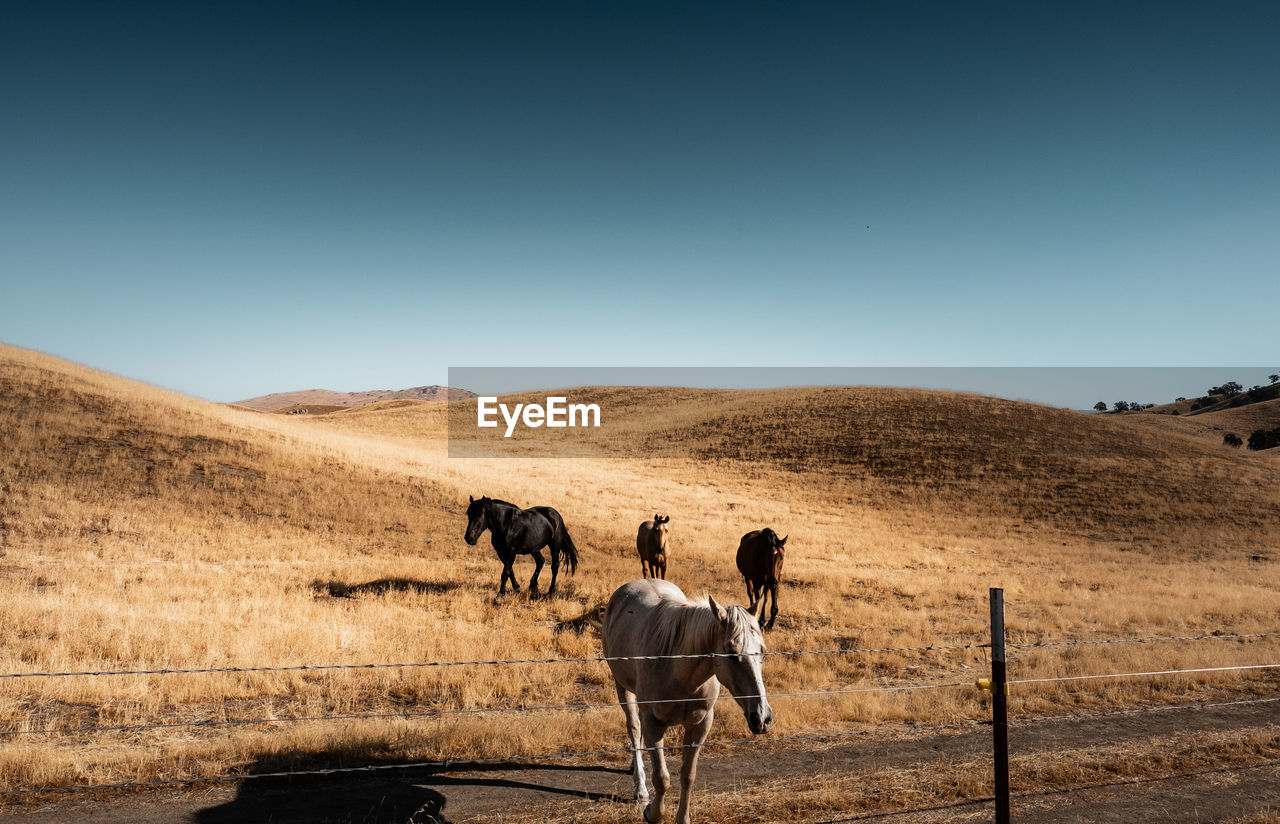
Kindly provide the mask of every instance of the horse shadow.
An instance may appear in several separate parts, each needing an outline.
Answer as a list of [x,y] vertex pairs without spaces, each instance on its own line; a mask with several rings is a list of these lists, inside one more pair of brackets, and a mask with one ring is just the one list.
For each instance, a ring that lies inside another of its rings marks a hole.
[[401,592],[436,595],[448,593],[461,587],[457,582],[427,581],[398,577],[389,577],[356,584],[349,584],[334,580],[317,580],[312,582],[311,587],[315,592],[333,597],[347,598],[363,595],[385,595],[392,592]]
[[[594,790],[584,785],[592,780],[590,774],[601,774],[630,777],[630,769],[591,765],[580,765],[537,762],[505,762],[501,764],[464,765],[457,768],[461,775],[434,775],[420,781],[425,786],[463,790],[472,789],[487,795],[490,790],[527,791],[599,802],[630,803],[634,799],[629,795],[620,795],[613,792]],[[571,773],[573,778],[552,784],[549,779],[544,783],[523,778],[527,773]],[[496,773],[507,773],[508,777],[481,777]],[[527,797],[522,797],[522,802],[516,802],[512,795],[513,805],[527,802]],[[509,776],[518,773],[518,778]]]
[[[408,781],[406,775],[386,773],[375,776],[343,774],[336,775],[250,778],[242,781],[234,800],[196,812],[189,820],[193,824],[340,824],[450,824],[444,813],[446,800],[443,794]],[[248,773],[276,770],[273,758],[253,764]]]
[[[468,817],[478,811],[495,812],[529,805],[530,793],[572,797],[590,801],[628,803],[631,797],[589,789],[600,781],[587,773],[629,774],[628,770],[597,766],[538,763],[512,763],[456,766],[448,776],[437,769],[407,766],[398,770],[393,762],[369,763],[378,773],[276,776],[242,780],[234,800],[196,812],[190,819],[191,824],[409,824],[450,824],[445,808],[452,799],[459,814]],[[322,767],[324,760],[312,755],[302,764],[287,755],[259,758],[245,774],[271,773]],[[576,773],[575,778],[556,782],[532,780],[531,771],[550,773]]]
[[603,617],[605,610],[605,604],[601,603],[589,608],[577,617],[560,621],[554,624],[555,633],[571,632],[577,635],[581,635],[585,632],[589,631],[598,636],[602,635],[603,627]]

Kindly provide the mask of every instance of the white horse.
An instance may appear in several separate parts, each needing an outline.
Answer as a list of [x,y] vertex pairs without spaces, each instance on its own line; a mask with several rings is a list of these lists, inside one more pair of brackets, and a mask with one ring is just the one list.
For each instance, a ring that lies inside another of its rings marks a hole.
[[[765,734],[773,720],[761,673],[761,653],[765,649],[756,614],[741,606],[722,607],[709,597],[705,602],[691,602],[677,586],[664,580],[650,578],[632,581],[613,592],[603,620],[603,645],[626,720],[636,798],[642,802],[648,798],[640,741],[651,752],[655,796],[642,810],[645,821],[655,824],[662,820],[662,802],[670,783],[662,742],[669,726],[683,725],[685,730],[677,824],[689,824],[689,796],[695,779],[697,758],[712,726],[715,705],[722,681],[734,695],[753,734]],[[692,655],[695,657],[646,660],[645,656]]]

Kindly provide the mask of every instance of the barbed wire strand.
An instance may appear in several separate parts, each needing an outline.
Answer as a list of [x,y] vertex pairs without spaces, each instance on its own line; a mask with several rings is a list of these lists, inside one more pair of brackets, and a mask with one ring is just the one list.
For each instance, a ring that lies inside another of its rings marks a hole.
[[1128,715],[1134,715],[1152,712],[1179,711],[1195,711],[1280,702],[1280,697],[1258,699],[1249,699],[1215,702],[1201,702],[1179,705],[1163,705],[1102,711],[1089,713],[1071,713],[1013,718],[1008,719],[1010,724],[1029,724],[1061,720],[1079,720]]
[[[56,792],[68,792],[154,788],[188,786],[205,783],[224,783],[267,778],[283,778],[381,772],[410,769],[433,769],[442,772],[496,764],[519,764],[531,761],[546,761],[617,755],[632,755],[632,747],[482,758],[429,760],[402,764],[382,764],[238,774],[222,774],[211,776],[93,784],[86,784],[0,790],[0,797],[43,795]],[[704,747],[771,744],[798,741],[825,741],[856,737],[866,737],[883,734],[933,732],[981,727],[983,722],[967,721],[963,723],[925,726],[905,726],[886,728],[868,728],[835,732],[773,737],[762,736],[704,742]],[[691,748],[695,745],[671,744],[662,746],[664,751],[676,751]],[[640,752],[651,752],[657,747],[639,747]]]
[[1151,677],[1168,675],[1191,674],[1236,671],[1254,671],[1258,670],[1280,668],[1280,664],[1259,664],[1235,666],[1136,672],[1082,675],[1021,679],[1006,681],[1010,685],[1060,682],[1137,677]]
[[[198,674],[231,674],[269,672],[430,668],[628,661],[645,661],[699,658],[735,657],[735,653],[699,653],[643,656],[608,656],[374,663],[360,664],[312,664],[194,668],[167,668],[128,670],[95,670],[0,673],[0,679]],[[1007,649],[1028,649],[1054,647],[1215,640],[1236,640],[1280,637],[1280,633],[1253,633],[1188,636],[1160,636],[1133,638],[1068,641],[1039,641],[1006,644]],[[898,647],[764,651],[761,655],[767,657],[823,656],[917,652],[943,652],[990,649],[990,643]]]
[[[581,703],[570,704],[467,708],[436,710],[306,716],[288,716],[277,718],[235,719],[210,719],[195,721],[99,726],[87,726],[76,728],[50,728],[19,730],[0,730],[0,737],[26,735],[84,734],[102,732],[128,732],[161,729],[334,721],[430,718],[466,714],[479,715],[495,713],[569,711],[582,711],[621,708],[619,702]],[[763,698],[767,699],[917,691],[974,686],[970,681],[922,685],[897,685],[837,690],[775,692],[764,695],[735,696],[723,692],[716,700],[720,702],[741,698],[746,699]],[[688,698],[637,700],[636,705],[646,705],[700,702],[704,698]]]
[[1280,764],[1280,758],[1270,758],[1253,764],[1233,764],[1189,772],[1143,777],[1128,777],[1106,782],[1084,784],[1063,788],[1023,791],[1018,791],[1016,797],[1020,799],[1041,798],[1095,789],[1152,784],[1180,779],[1268,768]]
[[[351,664],[308,664],[269,666],[190,668],[168,668],[133,670],[115,670],[0,673],[0,679],[196,674],[348,670],[428,668],[538,664],[584,663],[738,657],[738,653],[696,653],[640,656],[613,656],[445,661]],[[868,654],[902,652],[939,652],[986,648],[990,644],[967,644],[938,646],[766,651],[758,654],[766,657]]]
[[995,801],[994,795],[984,797],[958,800],[954,802],[925,807],[897,810],[890,810],[860,814],[855,816],[836,819],[823,819],[812,824],[849,824],[853,822],[887,818],[905,815],[930,812],[938,812],[976,805],[989,804]]
[[1274,633],[1258,633],[1212,634],[1189,636],[1158,636],[1138,638],[1050,641],[1037,641],[1006,644],[1006,649],[1025,649],[1055,647],[1158,643],[1163,642],[1186,642],[1208,640],[1237,640],[1271,638],[1280,638],[1280,632]]
[[[408,711],[266,718],[224,719],[138,724],[29,729],[0,731],[0,737],[27,735],[64,735],[112,732],[138,732],[159,729],[215,727],[362,720],[377,720],[435,718],[457,715],[477,715],[503,713],[607,710],[621,708],[618,702],[548,705],[523,705],[507,707],[469,708],[445,710]],[[1088,713],[1070,713],[1012,718],[1008,721],[1012,724],[1028,724],[1060,720],[1082,720],[1165,711],[1197,711],[1280,702],[1279,697],[1120,709]],[[900,692],[973,686],[968,681],[931,685],[908,685],[840,690],[777,692],[768,694],[769,699],[891,692]],[[637,705],[691,702],[701,698],[636,701]],[[721,694],[716,702],[735,700],[733,695]],[[989,725],[989,721],[975,719],[974,723]],[[742,698],[762,697],[753,695]]]

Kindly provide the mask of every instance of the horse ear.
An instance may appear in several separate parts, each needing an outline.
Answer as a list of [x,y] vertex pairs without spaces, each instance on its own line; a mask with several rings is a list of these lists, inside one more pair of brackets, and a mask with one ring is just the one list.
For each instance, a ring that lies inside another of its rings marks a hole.
[[728,618],[728,614],[726,610],[714,600],[712,596],[708,595],[708,603],[717,619],[721,622],[725,622]]
[[474,503],[475,501],[474,497],[469,495],[469,503]]
[[756,601],[747,608],[749,613],[754,619],[758,620],[762,611],[763,600],[765,599],[761,598]]
[[779,547],[784,546],[789,536],[788,536],[781,538],[778,542]]

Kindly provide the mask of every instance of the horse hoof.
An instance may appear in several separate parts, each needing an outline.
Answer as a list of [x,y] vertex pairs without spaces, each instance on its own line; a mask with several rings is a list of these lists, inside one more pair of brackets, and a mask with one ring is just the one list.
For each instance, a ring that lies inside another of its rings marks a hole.
[[651,803],[645,806],[643,813],[643,819],[650,824],[659,824],[662,820],[662,814],[660,809],[653,812],[655,817],[651,817],[651,812],[653,809],[653,804]]

